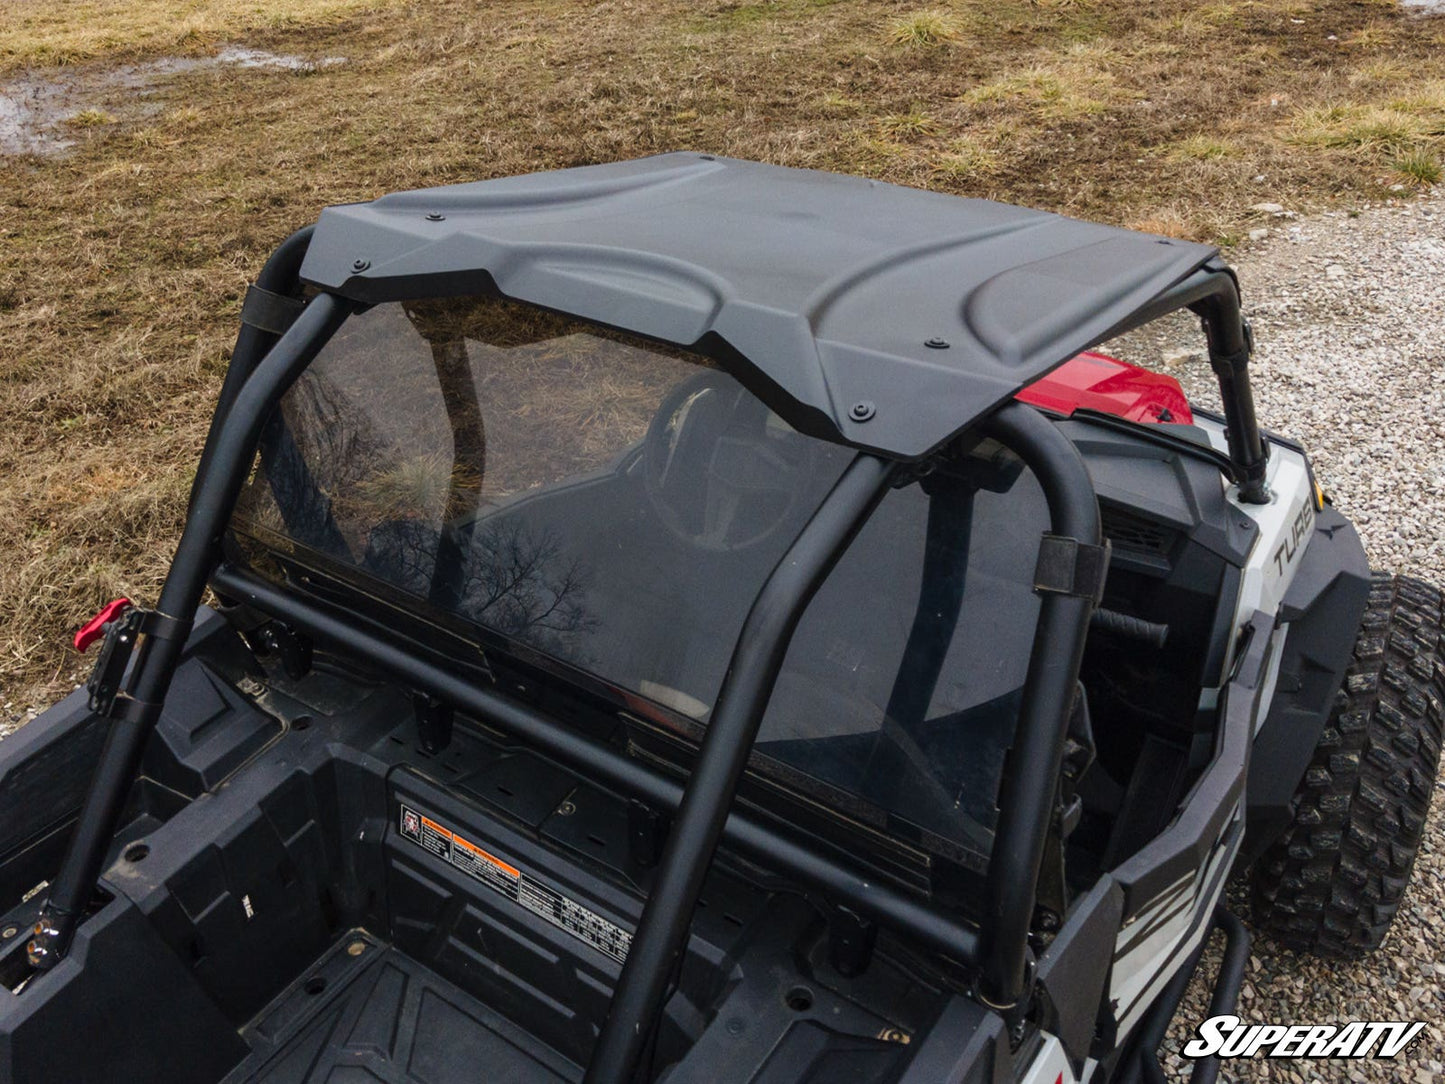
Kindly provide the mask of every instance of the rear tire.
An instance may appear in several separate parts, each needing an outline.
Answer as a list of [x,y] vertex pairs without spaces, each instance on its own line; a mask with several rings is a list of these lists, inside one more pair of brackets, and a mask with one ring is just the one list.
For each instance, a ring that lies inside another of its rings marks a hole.
[[1379,947],[1387,934],[1406,889],[1422,837],[1439,764],[1445,680],[1441,591],[1416,579],[1375,572],[1350,663],[1306,774],[1294,796],[1292,824],[1254,865],[1252,911],[1255,926],[1290,947],[1336,958],[1355,958]]

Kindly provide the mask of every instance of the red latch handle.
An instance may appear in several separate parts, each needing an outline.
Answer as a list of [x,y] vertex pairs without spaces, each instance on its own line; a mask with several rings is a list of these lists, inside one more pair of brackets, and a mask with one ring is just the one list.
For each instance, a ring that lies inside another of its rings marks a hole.
[[75,634],[73,642],[76,649],[82,653],[86,651],[90,645],[104,636],[104,627],[118,617],[133,604],[128,598],[118,598],[108,603]]

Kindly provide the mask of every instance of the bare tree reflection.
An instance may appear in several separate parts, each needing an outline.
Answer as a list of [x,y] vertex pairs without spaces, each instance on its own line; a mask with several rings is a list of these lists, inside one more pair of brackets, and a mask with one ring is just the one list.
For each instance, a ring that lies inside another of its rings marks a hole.
[[[560,539],[552,528],[539,528],[519,519],[478,523],[470,533],[469,545],[462,547],[464,566],[461,570],[456,613],[505,635],[582,664],[577,645],[600,626],[585,610],[586,567],[578,560],[566,556]],[[369,572],[413,594],[425,597],[438,576],[447,577],[449,570],[437,568],[439,534],[435,528],[412,519],[381,524],[372,531],[364,563]]]
[[592,633],[599,625],[584,609],[586,571],[580,560],[566,558],[559,538],[551,528],[535,529],[522,520],[508,520],[495,524],[482,524],[474,535],[471,548],[471,569],[463,599],[463,611],[490,627],[544,647],[544,641],[567,643],[579,634]]

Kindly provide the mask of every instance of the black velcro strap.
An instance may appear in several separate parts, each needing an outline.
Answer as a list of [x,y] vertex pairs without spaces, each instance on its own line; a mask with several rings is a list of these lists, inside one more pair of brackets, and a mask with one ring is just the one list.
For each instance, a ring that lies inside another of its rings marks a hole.
[[272,292],[252,284],[248,287],[241,314],[242,323],[271,334],[280,335],[286,332],[305,307],[304,302],[289,296]]
[[154,611],[142,611],[138,631],[143,635],[161,640],[187,640],[194,623]]
[[1109,561],[1109,544],[1106,540],[1102,545],[1085,544],[1074,538],[1045,533],[1041,541],[1034,582],[1034,592],[1061,594],[1068,596],[1091,599],[1096,606],[1101,602]]

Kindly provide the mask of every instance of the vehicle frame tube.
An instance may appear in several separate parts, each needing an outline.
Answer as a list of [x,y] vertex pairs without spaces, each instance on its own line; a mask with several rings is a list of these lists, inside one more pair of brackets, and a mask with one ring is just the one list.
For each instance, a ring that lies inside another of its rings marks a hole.
[[1233,271],[1219,260],[1213,260],[1135,312],[1126,322],[1110,330],[1104,338],[1111,338],[1149,323],[1166,314],[1187,307],[1200,317],[1208,348],[1209,359],[1219,385],[1225,416],[1227,436],[1241,501],[1247,503],[1268,504],[1270,497],[1266,482],[1267,448],[1258,423],[1248,368],[1253,348],[1252,333],[1243,317],[1237,279]]
[[754,601],[740,633],[704,737],[584,1079],[584,1084],[628,1084],[650,1037],[685,946],[702,883],[713,858],[790,641],[808,603],[888,490],[896,465],[867,453],[858,453],[770,575]]
[[325,293],[313,299],[289,329],[241,384],[228,410],[218,416],[219,429],[210,445],[211,455],[193,488],[191,509],[156,608],[174,633],[166,637],[141,636],[128,681],[129,700],[139,706],[132,716],[112,720],[100,760],[62,864],[28,946],[29,962],[39,970],[49,970],[64,956],[89,905],[149,738],[157,721],[208,578],[219,558],[221,538],[233,507],[251,467],[263,425],[283,395],[351,311],[351,304]]
[[[999,798],[999,817],[988,869],[983,930],[983,958],[978,993],[992,1007],[1014,1011],[1028,988],[1028,940],[1045,846],[1052,825],[1066,739],[1094,598],[1054,592],[1042,592],[1014,742],[1007,755]],[[985,431],[1023,459],[1039,480],[1049,509],[1052,532],[1091,547],[1102,544],[1098,502],[1086,466],[1076,447],[1046,417],[1021,403],[1007,405],[985,423]]]

